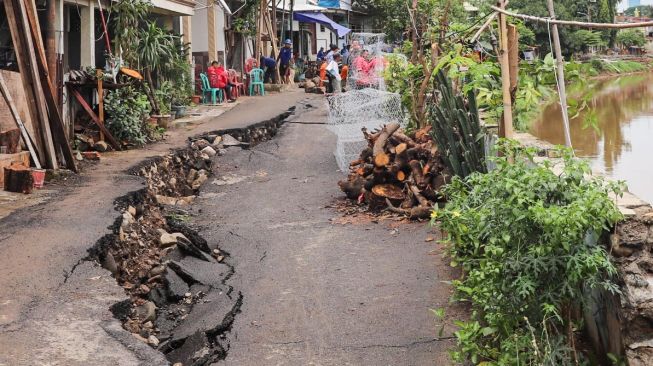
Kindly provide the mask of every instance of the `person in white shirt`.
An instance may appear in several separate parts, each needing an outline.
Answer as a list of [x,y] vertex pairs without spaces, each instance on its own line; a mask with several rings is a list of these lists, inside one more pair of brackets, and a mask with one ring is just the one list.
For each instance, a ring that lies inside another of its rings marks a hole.
[[337,45],[331,43],[330,50],[326,55],[324,60],[328,63],[332,61],[333,61],[333,55],[336,53],[338,53],[339,49]]
[[338,53],[333,53],[333,59],[327,64],[326,71],[331,77],[329,78],[332,86],[332,93],[339,93],[342,91],[341,86],[341,76],[339,70],[338,64],[341,60],[341,55]]

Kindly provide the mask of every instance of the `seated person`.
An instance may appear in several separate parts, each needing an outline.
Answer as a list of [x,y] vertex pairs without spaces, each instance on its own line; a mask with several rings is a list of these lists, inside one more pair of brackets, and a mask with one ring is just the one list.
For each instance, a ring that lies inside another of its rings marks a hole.
[[231,89],[233,85],[229,83],[228,77],[228,73],[220,63],[216,61],[213,61],[207,72],[210,84],[211,87],[225,90],[226,96],[229,102],[233,102],[235,100],[232,96]]

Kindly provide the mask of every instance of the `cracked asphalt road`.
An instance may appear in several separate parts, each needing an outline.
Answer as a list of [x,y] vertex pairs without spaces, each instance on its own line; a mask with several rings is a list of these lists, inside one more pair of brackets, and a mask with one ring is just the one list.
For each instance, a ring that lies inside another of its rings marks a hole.
[[230,253],[236,272],[230,281],[244,294],[242,312],[236,316],[230,337],[231,345],[225,365],[450,365],[447,350],[452,345],[450,324],[446,326],[444,339],[437,338],[439,325],[429,309],[445,307],[448,318],[456,318],[464,312],[449,305],[450,288],[440,281],[452,279],[452,274],[435,242],[424,242],[430,231],[424,223],[405,223],[397,226],[395,222],[362,220],[349,224],[336,223],[332,219],[342,217],[332,206],[342,195],[335,183],[344,176],[337,169],[333,153],[336,138],[323,125],[313,124],[326,121],[325,107],[310,109],[300,106],[294,119],[304,124],[285,124],[276,138],[247,150],[229,149],[227,154],[217,160],[217,176],[205,184],[193,209],[196,216],[192,221],[201,228],[201,235]]
[[50,191],[43,203],[16,211],[0,220],[0,320],[0,366],[72,365],[77,366],[123,366],[134,365],[151,366],[168,364],[163,355],[131,336],[110,313],[108,307],[128,297],[109,272],[92,262],[80,261],[97,240],[109,232],[108,228],[120,214],[114,210],[114,199],[143,187],[143,179],[129,174],[127,169],[145,159],[169,153],[171,149],[187,146],[187,137],[218,129],[241,128],[276,116],[306,97],[303,91],[297,90],[281,94],[270,94],[264,98],[257,97],[245,98],[234,108],[218,117],[213,117],[172,132],[167,140],[141,149],[103,154],[102,161],[81,174],[65,186],[48,183],[45,188]]

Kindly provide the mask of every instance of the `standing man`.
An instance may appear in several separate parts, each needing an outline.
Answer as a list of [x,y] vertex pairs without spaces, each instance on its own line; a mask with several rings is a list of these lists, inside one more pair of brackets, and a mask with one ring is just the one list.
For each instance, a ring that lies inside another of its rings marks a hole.
[[293,54],[292,46],[292,42],[289,38],[284,41],[284,45],[281,49],[277,58],[279,62],[279,72],[283,83],[289,83],[288,78],[290,64]]
[[329,63],[332,61],[333,61],[333,57],[335,53],[337,53],[339,49],[337,45],[331,43],[330,50],[325,57],[326,62]]
[[275,78],[276,64],[277,64],[275,59],[269,57],[261,56],[260,61],[260,67],[265,67],[264,82],[265,83],[269,83],[271,80],[274,84],[275,80],[276,82]]
[[329,75],[330,84],[331,84],[332,93],[336,94],[342,92],[341,81],[341,76],[338,65],[338,62],[341,62],[341,55],[338,53],[334,53],[331,60],[326,67],[326,71]]

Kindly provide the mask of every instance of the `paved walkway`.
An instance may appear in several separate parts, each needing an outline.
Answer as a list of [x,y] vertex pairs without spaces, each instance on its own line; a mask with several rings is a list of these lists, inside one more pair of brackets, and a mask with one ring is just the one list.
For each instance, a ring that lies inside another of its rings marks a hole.
[[[341,224],[343,218],[332,206],[342,195],[335,183],[344,176],[337,168],[333,153],[336,138],[321,124],[286,124],[277,138],[248,150],[232,151],[218,160],[217,177],[205,184],[194,208],[197,215],[194,222],[203,228],[200,233],[211,243],[218,243],[232,255],[230,261],[236,268],[230,283],[243,294],[243,305],[234,322],[226,365],[339,365],[450,365],[447,350],[452,340],[437,340],[438,324],[429,308],[448,307],[450,293],[447,286],[440,281],[451,279],[450,268],[435,249],[435,243],[425,241],[429,234],[425,224],[398,224],[393,220],[375,223],[368,219],[355,220],[349,224]],[[306,123],[325,122],[326,114],[323,109],[303,111],[299,108],[295,119]],[[448,317],[457,317],[456,310],[448,308]]]
[[16,211],[0,221],[0,365],[50,365],[54,364],[77,365],[151,365],[164,364],[162,357],[148,347],[132,340],[112,317],[108,310],[110,305],[125,298],[125,294],[108,272],[80,259],[87,255],[87,251],[108,229],[118,215],[113,206],[113,201],[118,197],[142,187],[142,180],[124,172],[131,166],[149,157],[166,154],[170,149],[184,146],[187,137],[207,131],[246,126],[278,115],[305,97],[304,91],[298,91],[244,99],[241,104],[217,118],[174,131],[166,141],[142,149],[104,155],[101,163],[61,187],[50,186],[45,202]]

